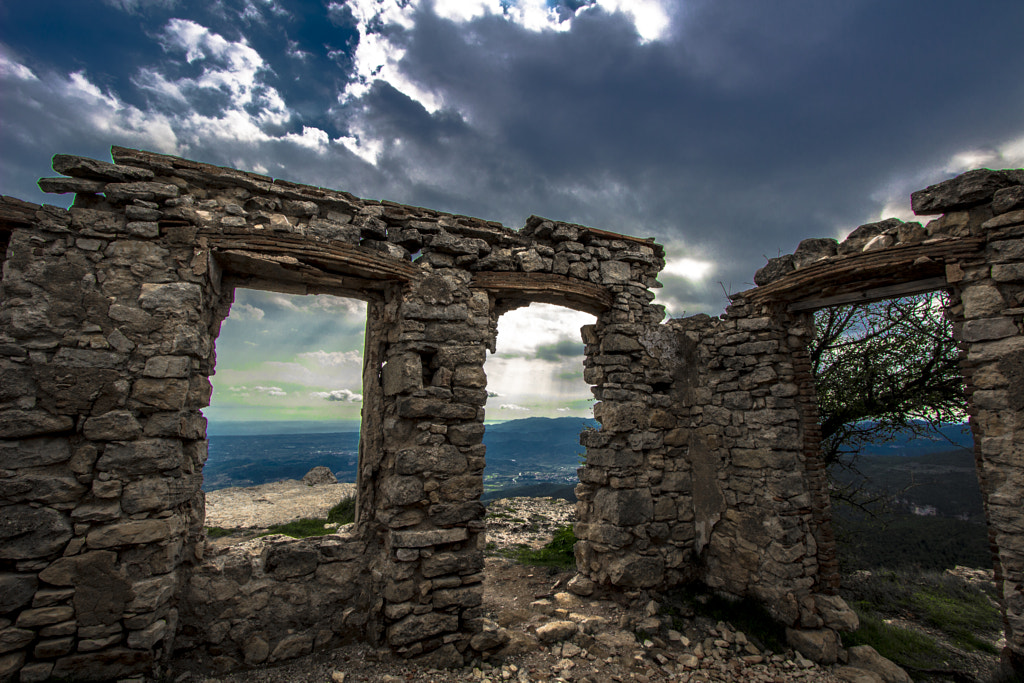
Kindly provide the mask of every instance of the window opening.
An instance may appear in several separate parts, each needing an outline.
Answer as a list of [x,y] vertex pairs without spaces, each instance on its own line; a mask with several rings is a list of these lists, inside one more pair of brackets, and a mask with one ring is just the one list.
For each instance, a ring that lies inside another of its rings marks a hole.
[[487,446],[483,502],[487,505],[487,553],[558,568],[573,567],[571,526],[575,519],[575,488],[579,481],[576,469],[582,466],[585,450],[578,442],[581,430],[596,428],[590,385],[583,380],[584,345],[580,339],[579,327],[595,322],[594,316],[553,305],[535,304],[506,313],[499,319],[496,352],[487,359],[488,393],[484,442]]
[[[815,314],[816,338],[809,351],[817,389],[823,460],[828,468],[843,598],[857,610],[866,630],[897,616],[938,628],[941,658],[957,657],[956,652],[942,652],[947,642],[962,650],[994,654],[1001,629],[998,611],[993,605],[992,561],[970,430],[966,424],[965,403],[958,351],[949,320],[944,316],[950,295],[941,291],[866,304],[822,309]],[[967,638],[962,625],[936,618],[935,605],[971,606],[975,611],[974,634]],[[897,655],[889,655],[903,665],[921,666]]]
[[[330,512],[336,503],[349,499],[354,510],[362,393],[362,360],[366,307],[363,302],[326,295],[300,296],[240,289],[217,339],[217,363],[211,404],[204,412],[208,420],[209,455],[203,471],[207,503],[208,535],[226,534],[243,539],[265,529],[293,535],[308,535],[332,529],[344,518]],[[282,525],[299,518],[326,519],[330,514],[332,523],[314,528],[280,529]],[[244,526],[250,533],[233,533]]]

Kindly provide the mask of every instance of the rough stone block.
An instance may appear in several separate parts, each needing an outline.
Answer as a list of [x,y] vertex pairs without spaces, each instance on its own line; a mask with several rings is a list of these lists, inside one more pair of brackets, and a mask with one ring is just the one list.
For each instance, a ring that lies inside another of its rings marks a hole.
[[648,522],[653,519],[653,501],[649,490],[643,489],[615,489],[605,488],[597,492],[594,497],[594,509],[598,518],[619,526],[632,526]]
[[4,506],[0,515],[0,559],[23,560],[44,557],[60,552],[72,535],[72,526],[67,517],[56,510],[46,507],[34,507],[22,504]]
[[6,572],[0,572],[0,614],[5,614],[13,611],[31,602],[35,593],[38,583],[35,575]]
[[459,621],[458,616],[433,612],[422,615],[410,615],[389,627],[387,635],[389,644],[399,647],[430,638],[445,633],[457,631]]
[[388,506],[396,507],[415,504],[422,500],[424,496],[423,483],[420,477],[408,476],[388,477],[380,487],[385,501]]
[[600,265],[600,274],[601,282],[607,285],[624,283],[629,281],[631,277],[631,268],[629,264],[619,261],[602,261]]
[[660,557],[653,557],[633,555],[613,559],[608,565],[608,572],[611,582],[617,586],[636,588],[649,588],[661,584],[665,578],[665,561]]
[[839,650],[839,640],[836,632],[830,629],[801,630],[786,628],[786,637],[788,644],[803,655],[812,661],[821,664],[832,664],[837,661]]
[[1004,317],[969,320],[964,322],[960,336],[963,341],[971,342],[1000,339],[1016,335],[1020,332],[1017,325],[1011,318]]
[[917,216],[943,213],[978,205],[991,199],[998,191],[1014,184],[1012,180],[1003,172],[980,169],[966,172],[955,178],[931,186],[911,194],[911,208]]
[[621,468],[640,467],[643,463],[643,453],[634,450],[623,448],[588,448],[586,455],[586,466],[591,467]]
[[184,456],[181,440],[150,438],[124,443],[115,442],[107,445],[96,464],[96,469],[120,476],[136,476],[180,468],[184,462]]
[[123,440],[133,440],[142,434],[142,428],[132,412],[124,410],[114,410],[95,417],[91,417],[86,420],[83,427],[83,432],[86,437],[92,440],[106,441]]
[[423,447],[400,450],[396,456],[396,471],[401,475],[410,475],[428,472],[448,476],[461,474],[467,470],[467,462],[466,457],[457,447],[450,445],[441,445],[433,447]]
[[189,309],[198,310],[203,302],[203,292],[201,287],[197,284],[181,282],[162,284],[142,284],[138,302],[143,309],[170,313]]
[[146,544],[169,539],[170,533],[170,527],[167,521],[159,519],[129,521],[102,527],[89,532],[86,539],[88,547],[98,549],[129,545]]
[[135,381],[132,388],[131,398],[144,405],[161,410],[172,411],[182,410],[185,406],[189,391],[189,381],[184,379],[168,379],[142,378]]
[[450,529],[442,529],[418,531],[394,531],[391,535],[391,545],[396,548],[419,548],[458,542],[466,540],[468,536],[468,530],[464,528],[452,528]]
[[650,413],[649,407],[643,404],[630,402],[619,403],[603,401],[594,405],[594,413],[595,419],[602,424],[602,431],[613,432],[622,432],[641,431],[648,428]]
[[188,356],[154,356],[147,360],[143,373],[144,377],[161,378],[182,378],[186,377],[190,374],[192,361]]
[[0,441],[0,463],[4,469],[12,470],[28,467],[39,467],[56,464],[68,461],[71,456],[70,448],[67,440],[62,438],[36,438],[16,441]]
[[56,154],[51,161],[51,166],[55,172],[67,176],[105,181],[147,181],[153,178],[155,174],[152,170],[128,166],[116,165],[111,163],[74,155]]
[[68,415],[58,415],[38,410],[7,410],[0,412],[0,438],[14,439],[47,434],[70,431],[75,423]]

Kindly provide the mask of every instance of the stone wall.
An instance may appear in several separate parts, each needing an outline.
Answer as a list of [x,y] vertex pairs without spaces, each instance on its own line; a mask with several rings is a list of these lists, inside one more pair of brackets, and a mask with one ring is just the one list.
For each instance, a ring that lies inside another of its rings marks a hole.
[[[481,624],[485,369],[501,313],[540,300],[594,313],[597,324],[583,328],[586,380],[593,385],[599,429],[581,435],[588,457],[580,471],[576,589],[635,590],[700,580],[730,595],[759,597],[791,630],[791,642],[821,661],[836,658],[836,630],[852,628],[855,618],[834,592],[838,581],[809,360],[810,310],[846,300],[948,288],[964,361],[978,459],[1003,602],[1009,658],[1024,654],[1021,419],[1024,292],[1024,200],[1020,173],[973,172],[915,195],[915,209],[945,214],[927,226],[890,221],[860,227],[843,243],[810,239],[757,273],[758,288],[736,295],[725,315],[662,322],[663,309],[651,302],[665,253],[653,242],[531,216],[520,232],[494,223],[116,147],[113,164],[59,154],[42,190],[76,195],[70,210],[0,198],[0,237],[5,242],[0,312],[0,680],[97,679],[162,672],[171,655],[186,648],[198,664],[219,672],[284,659],[359,636],[435,666],[462,663]],[[343,534],[312,541],[273,539],[206,556],[201,478],[215,339],[238,287],[347,296],[367,301],[357,519]]]
[[213,672],[225,672],[264,663],[271,663],[307,654],[314,649],[333,646],[380,632],[380,626],[372,621],[380,612],[379,598],[362,588],[369,584],[366,543],[350,527],[339,534],[296,541],[282,536],[273,536],[228,547],[209,557],[193,570],[181,602],[176,648],[189,653],[189,658]]
[[[639,301],[652,322],[661,317],[647,288],[663,263],[661,247],[648,241],[533,217],[519,233],[488,221],[384,202],[159,155],[114,148],[115,164],[58,154],[53,168],[67,177],[40,180],[44,191],[76,194],[69,211],[3,198],[0,210],[6,249],[0,319],[3,383],[0,412],[3,463],[0,472],[0,586],[0,677],[34,680],[67,675],[102,679],[142,672],[156,674],[174,651],[184,647],[220,671],[260,661],[284,657],[343,639],[356,630],[408,657],[421,656],[441,665],[460,663],[477,625],[482,581],[484,362],[500,313],[536,300],[609,314],[613,323],[633,322]],[[209,403],[214,341],[237,287],[358,297],[368,302],[357,520],[346,542],[279,542],[255,555],[204,556],[201,469],[207,452],[202,408]],[[249,598],[301,605],[288,620],[251,620]]]

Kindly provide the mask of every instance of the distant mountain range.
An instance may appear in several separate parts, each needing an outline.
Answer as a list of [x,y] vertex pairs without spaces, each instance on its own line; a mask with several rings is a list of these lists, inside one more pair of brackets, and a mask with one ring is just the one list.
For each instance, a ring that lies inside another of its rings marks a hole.
[[[341,482],[355,482],[358,461],[359,422],[221,422],[208,425],[209,457],[204,468],[204,489],[209,491],[232,486],[252,486],[285,479],[299,479],[314,466],[329,466]],[[574,485],[583,450],[579,443],[579,433],[585,427],[597,427],[596,421],[576,417],[554,418],[535,417],[487,425],[484,437],[487,453],[486,477],[492,482],[489,489],[538,484]]]
[[[251,486],[284,479],[299,479],[314,466],[327,465],[342,482],[355,482],[358,461],[358,422],[226,422],[209,424],[210,453],[204,471],[204,488],[209,491],[230,486]],[[896,440],[871,447],[859,460],[859,470],[866,476],[871,488],[895,494],[899,504],[909,512],[977,521],[983,518],[974,469],[970,432],[962,425],[944,425],[941,430],[942,437],[902,435]],[[485,498],[512,495],[572,498],[585,449],[578,444],[581,430],[600,426],[594,420],[574,417],[554,418],[533,417],[487,425],[484,437],[486,450]],[[854,475],[838,472],[836,478],[849,483]]]

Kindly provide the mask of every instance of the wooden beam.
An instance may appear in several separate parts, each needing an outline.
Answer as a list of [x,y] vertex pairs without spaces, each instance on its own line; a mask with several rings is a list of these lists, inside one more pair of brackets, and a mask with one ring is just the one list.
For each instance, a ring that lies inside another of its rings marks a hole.
[[978,257],[985,244],[985,237],[968,237],[936,240],[826,259],[790,273],[769,284],[739,294],[732,298],[742,297],[755,304],[772,302],[787,303],[844,296],[885,287],[902,285],[944,276],[946,264],[962,262]]
[[594,314],[598,314],[610,308],[614,300],[612,294],[603,286],[559,275],[535,273],[509,272],[478,272],[473,275],[471,286],[480,289],[484,289],[493,294],[497,300],[507,299],[514,303],[507,309],[516,308],[515,301],[550,303]]
[[268,237],[242,236],[209,236],[210,247],[219,252],[244,252],[254,259],[263,256],[266,260],[284,263],[290,259],[294,266],[315,267],[317,271],[367,280],[392,281],[409,281],[420,275],[421,269],[409,262],[400,260],[369,248],[337,242],[318,242],[281,236]]
[[794,312],[815,310],[830,306],[867,303],[875,301],[913,295],[944,288],[948,284],[945,277],[935,277],[926,279],[875,288],[857,292],[851,292],[828,297],[802,300],[789,305],[787,309]]

